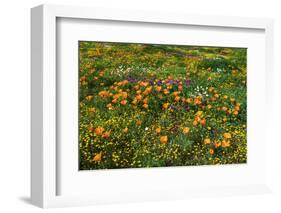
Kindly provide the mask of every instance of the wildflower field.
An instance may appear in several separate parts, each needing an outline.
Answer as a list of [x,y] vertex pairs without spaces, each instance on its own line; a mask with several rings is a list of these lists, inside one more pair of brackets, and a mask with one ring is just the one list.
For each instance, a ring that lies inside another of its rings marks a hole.
[[202,165],[233,164],[247,163],[247,139],[246,135],[247,113],[247,79],[247,50],[243,48],[211,47],[141,44],[135,44],[79,41],[79,166],[80,170],[177,166]]

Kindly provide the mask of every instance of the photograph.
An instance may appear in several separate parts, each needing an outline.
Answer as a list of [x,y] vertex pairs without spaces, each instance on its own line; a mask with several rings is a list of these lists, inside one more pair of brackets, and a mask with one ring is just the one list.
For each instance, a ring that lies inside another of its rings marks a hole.
[[178,45],[125,43],[84,41],[79,41],[79,164],[79,170],[162,167],[233,164],[241,164],[247,162],[247,61],[247,48],[190,46]]

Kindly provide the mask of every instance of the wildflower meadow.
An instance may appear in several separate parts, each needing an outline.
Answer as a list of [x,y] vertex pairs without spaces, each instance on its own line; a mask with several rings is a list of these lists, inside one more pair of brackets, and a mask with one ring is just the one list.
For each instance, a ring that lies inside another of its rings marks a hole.
[[246,163],[247,157],[247,49],[243,48],[213,47],[170,45],[119,43],[79,41],[79,166],[80,170],[155,167],[209,165]]

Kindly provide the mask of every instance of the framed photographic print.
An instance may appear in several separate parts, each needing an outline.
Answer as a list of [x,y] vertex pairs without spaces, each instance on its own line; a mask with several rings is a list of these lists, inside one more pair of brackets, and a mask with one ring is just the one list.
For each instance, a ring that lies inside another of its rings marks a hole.
[[62,6],[43,5],[32,9],[32,132],[31,193],[32,203],[41,207],[49,207],[83,205],[151,200],[175,199],[189,197],[261,193],[270,192],[271,181],[270,142],[271,117],[267,113],[272,106],[271,92],[273,74],[272,59],[273,51],[272,20],[268,19],[204,16],[198,16],[183,14],[163,14],[158,12],[110,10]]

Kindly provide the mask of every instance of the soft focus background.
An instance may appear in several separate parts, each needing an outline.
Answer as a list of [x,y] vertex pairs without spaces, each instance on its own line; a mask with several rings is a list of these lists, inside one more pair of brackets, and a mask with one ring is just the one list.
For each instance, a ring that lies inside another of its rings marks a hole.
[[[210,14],[235,16],[268,17],[275,19],[275,88],[272,92],[276,100],[273,113],[275,128],[273,132],[275,140],[271,142],[274,150],[275,188],[275,193],[271,195],[248,196],[217,198],[206,198],[177,201],[161,202],[152,202],[132,204],[125,204],[72,208],[66,211],[75,212],[80,211],[89,212],[208,212],[277,212],[281,210],[280,202],[281,198],[281,170],[279,165],[281,145],[279,134],[280,130],[280,110],[281,106],[280,97],[281,63],[279,59],[281,54],[281,24],[280,1],[268,0],[255,1],[237,0],[233,1],[217,0],[208,1],[198,0],[194,1],[186,0],[161,1],[153,0],[130,1],[126,0],[82,0],[78,1],[70,0],[43,1],[35,0],[10,0],[1,2],[0,13],[1,18],[0,47],[1,71],[0,86],[1,90],[0,131],[0,140],[1,144],[0,155],[1,168],[0,183],[0,212],[37,212],[42,210],[29,204],[30,176],[30,8],[43,3],[68,4],[72,5],[106,7],[128,9],[149,10],[175,13],[180,12],[195,14]],[[50,212],[60,212],[66,209],[51,209]]]

